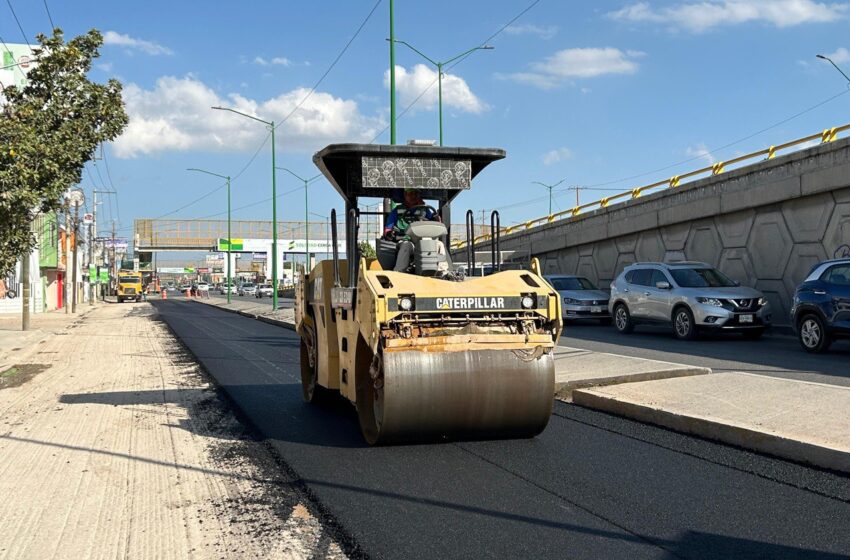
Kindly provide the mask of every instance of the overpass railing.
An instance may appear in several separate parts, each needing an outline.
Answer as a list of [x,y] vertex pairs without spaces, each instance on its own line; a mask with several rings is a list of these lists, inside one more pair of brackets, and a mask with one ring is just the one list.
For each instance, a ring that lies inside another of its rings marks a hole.
[[[608,207],[612,202],[636,199],[648,191],[654,190],[673,189],[679,187],[684,180],[707,174],[712,175],[718,175],[724,173],[728,167],[761,157],[772,159],[777,156],[777,152],[797,146],[819,140],[821,144],[829,143],[837,140],[840,133],[850,130],[850,124],[827,129],[821,132],[740,156],[692,171],[650,184],[628,190],[621,193],[606,197],[545,216],[532,219],[522,223],[502,228],[500,233],[509,234],[530,229],[550,223],[562,218],[576,216],[590,210],[595,210]],[[476,237],[471,241],[473,245],[481,241],[489,241],[491,237],[490,232]],[[467,240],[458,240],[453,243],[453,249],[461,248],[466,246]]]

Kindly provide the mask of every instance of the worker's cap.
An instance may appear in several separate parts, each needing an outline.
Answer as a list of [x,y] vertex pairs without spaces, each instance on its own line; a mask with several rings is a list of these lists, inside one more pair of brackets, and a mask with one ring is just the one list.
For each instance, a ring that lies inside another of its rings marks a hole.
[[405,188],[404,191],[406,193],[411,192],[415,193],[419,193],[420,191],[420,189],[416,188]]

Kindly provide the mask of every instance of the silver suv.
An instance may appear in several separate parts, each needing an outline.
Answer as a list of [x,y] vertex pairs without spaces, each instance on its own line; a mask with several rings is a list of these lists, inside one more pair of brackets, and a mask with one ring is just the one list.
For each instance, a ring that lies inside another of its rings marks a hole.
[[612,282],[609,306],[616,328],[622,333],[630,333],[638,323],[653,323],[672,324],[675,337],[686,340],[695,338],[700,329],[711,329],[740,332],[747,338],[759,338],[771,323],[771,308],[763,294],[755,289],[741,286],[706,263],[681,261],[670,263],[638,263],[629,266]]

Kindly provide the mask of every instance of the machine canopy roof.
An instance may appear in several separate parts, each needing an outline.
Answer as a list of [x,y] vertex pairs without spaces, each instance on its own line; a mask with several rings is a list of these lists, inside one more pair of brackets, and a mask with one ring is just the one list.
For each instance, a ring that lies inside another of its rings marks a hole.
[[470,188],[472,179],[485,167],[492,162],[504,158],[506,154],[503,149],[393,145],[350,144],[332,144],[313,155],[313,162],[346,201],[354,204],[359,197],[396,198],[404,188],[416,188],[422,191],[423,198],[449,202],[463,190]]

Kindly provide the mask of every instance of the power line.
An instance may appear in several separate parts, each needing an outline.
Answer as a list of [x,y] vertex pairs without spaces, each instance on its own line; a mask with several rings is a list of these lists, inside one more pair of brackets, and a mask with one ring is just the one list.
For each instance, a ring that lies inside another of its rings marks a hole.
[[[275,125],[275,129],[279,128],[285,122],[297,111],[298,111],[328,75],[345,53],[353,42],[359,35],[367,23],[371,18],[382,1],[378,0],[376,2],[366,17],[361,23],[353,35],[307,94],[301,100],[292,111],[283,118],[279,123]],[[232,182],[237,180],[253,163],[268,141],[271,133],[269,132],[263,141],[242,169],[231,178]],[[163,217],[168,216],[186,208],[207,197],[224,187],[226,185],[222,185],[217,188],[187,204],[177,209],[162,215],[154,219],[159,219]],[[270,198],[265,201],[272,200]]]
[[47,0],[43,0],[44,6],[47,13],[47,15],[51,25],[51,30],[56,29],[56,27],[53,21],[51,13],[47,3]]
[[279,128],[285,122],[300,108],[315,91],[322,82],[339,61],[360,33],[383,0],[377,0],[373,7],[357,29],[357,30],[319,79],[305,96],[296,106],[292,111],[283,118],[281,122],[276,125],[275,129]]
[[20,21],[12,5],[10,0],[6,0],[8,6],[15,20],[24,40],[24,42],[28,47],[33,54],[34,52],[29,44],[29,40],[21,25]]
[[[712,155],[758,136],[804,115],[850,92],[850,90],[845,90],[818,103],[762,129],[729,143],[699,155],[649,171],[613,180],[592,184],[582,188],[588,190],[603,190],[610,191],[610,188],[600,188],[648,176],[698,160],[706,155]],[[522,207],[549,198],[545,196],[526,200],[502,206],[500,210]],[[569,188],[554,190],[557,197],[573,189]]]
[[[26,74],[21,68],[21,62],[19,62],[3,68],[13,67],[18,69],[22,77],[26,78]],[[7,52],[11,53],[11,50],[0,35],[0,41],[6,50]]]
[[[507,28],[538,4],[542,0],[534,0],[534,1],[481,43],[480,46],[484,46],[500,34]],[[439,80],[439,75],[427,87],[423,89],[411,103],[407,105],[401,113],[396,116],[396,122],[409,111]],[[447,70],[452,68],[464,61],[467,57],[471,56],[472,52],[462,57],[447,67]],[[369,143],[373,143],[390,128],[391,122],[373,138]]]

